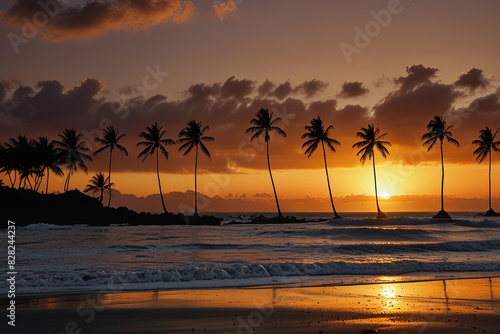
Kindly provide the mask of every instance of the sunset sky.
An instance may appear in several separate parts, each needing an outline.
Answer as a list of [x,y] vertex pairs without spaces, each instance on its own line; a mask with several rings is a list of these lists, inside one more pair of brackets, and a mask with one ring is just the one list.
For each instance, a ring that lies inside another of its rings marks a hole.
[[[318,152],[308,159],[301,147],[304,128],[312,118],[320,115],[325,122],[334,126],[332,137],[342,142],[335,153],[327,152],[333,196],[374,195],[372,164],[361,165],[353,145],[360,127],[373,123],[389,136],[391,154],[386,160],[376,154],[379,190],[396,198],[412,197],[398,206],[389,199],[385,203],[392,211],[439,210],[439,201],[424,210],[420,204],[441,191],[439,149],[427,153],[420,139],[433,115],[446,116],[461,147],[445,144],[446,181],[445,192],[450,196],[470,200],[470,210],[486,210],[488,205],[472,198],[488,198],[488,163],[477,166],[472,153],[475,148],[471,143],[485,126],[500,128],[500,1],[427,0],[343,1],[239,0],[235,1],[121,0],[97,1],[73,0],[1,1],[0,11],[0,142],[23,133],[32,139],[45,134],[54,139],[66,128],[75,127],[83,133],[92,152],[97,148],[91,140],[101,134],[101,128],[112,124],[127,135],[123,143],[130,155],[115,154],[113,162],[113,182],[121,193],[145,196],[158,192],[154,159],[137,160],[139,133],[156,121],[166,128],[168,138],[174,139],[189,120],[194,119],[210,126],[207,135],[216,138],[208,146],[213,158],[199,157],[199,191],[211,197],[265,199],[272,194],[266,162],[265,145],[261,142],[249,143],[248,123],[260,108],[268,108],[284,120],[279,124],[287,134],[286,138],[273,136],[270,145],[272,166],[278,195],[289,202],[283,211],[294,211],[294,202],[307,197],[328,198],[322,155]],[[177,147],[169,147],[170,159],[160,161],[164,193],[194,189],[194,155],[182,156]],[[89,175],[79,172],[72,177],[71,188],[82,189],[93,174],[107,171],[108,154],[101,154],[88,164]],[[493,155],[493,196],[500,199],[500,152]],[[338,211],[374,211],[374,202],[338,206]],[[52,190],[62,190],[64,178],[53,177],[50,186]],[[312,212],[324,207],[312,207]]]

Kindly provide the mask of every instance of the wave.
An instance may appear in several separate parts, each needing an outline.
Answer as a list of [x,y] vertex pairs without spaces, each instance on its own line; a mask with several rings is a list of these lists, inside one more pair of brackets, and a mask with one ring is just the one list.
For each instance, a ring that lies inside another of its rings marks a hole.
[[18,230],[29,230],[33,231],[50,230],[68,230],[73,228],[73,226],[63,225],[58,225],[43,223],[40,223],[36,224],[31,224],[24,227],[17,227]]
[[426,218],[397,217],[399,218],[390,218],[382,220],[373,218],[357,219],[353,219],[331,220],[326,223],[333,226],[366,226],[377,227],[405,225],[417,226],[422,225],[435,225],[437,226],[445,224],[449,224],[459,226],[482,228],[500,228],[500,221],[485,219],[479,221],[463,219],[456,220],[454,219],[447,219],[439,220]]
[[[19,278],[15,285],[24,288],[39,288],[44,291],[51,288],[68,287],[93,287],[116,283],[132,285],[150,283],[171,283],[239,279],[266,278],[300,276],[345,275],[398,275],[414,273],[451,272],[473,272],[477,271],[486,272],[500,271],[500,262],[476,262],[472,263],[462,262],[422,262],[405,260],[383,263],[360,263],[338,262],[316,263],[281,263],[259,264],[236,264],[228,267],[206,266],[192,266],[180,269],[134,271],[111,273],[96,272],[48,274],[42,273],[24,278]],[[223,281],[220,286],[224,286]]]
[[115,252],[123,252],[127,253],[170,250],[240,250],[283,251],[299,254],[309,253],[320,254],[337,253],[357,255],[368,254],[388,254],[415,253],[438,252],[484,252],[500,250],[500,240],[469,241],[459,241],[435,243],[364,243],[333,245],[297,245],[287,244],[279,245],[257,244],[214,244],[202,243],[167,245],[119,245],[109,246],[108,249]]
[[384,240],[391,241],[432,240],[437,238],[431,235],[434,233],[448,233],[444,231],[433,232],[420,229],[411,229],[368,227],[356,227],[354,228],[317,229],[292,230],[276,231],[265,231],[257,233],[257,235],[282,236],[295,237],[293,236],[303,237],[303,236],[333,239],[337,238],[355,240]]

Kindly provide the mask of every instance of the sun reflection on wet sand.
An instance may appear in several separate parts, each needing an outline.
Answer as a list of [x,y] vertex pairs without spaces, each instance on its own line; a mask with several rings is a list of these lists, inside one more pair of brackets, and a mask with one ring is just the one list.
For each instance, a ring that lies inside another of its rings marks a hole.
[[[187,333],[192,328],[209,328],[216,333],[235,330],[239,321],[252,315],[256,318],[253,329],[259,327],[259,333],[275,333],[277,328],[282,332],[297,333],[306,328],[311,332],[328,331],[336,332],[336,328],[347,328],[354,333],[372,327],[384,333],[398,333],[402,331],[417,331],[424,330],[428,333],[438,333],[452,330],[456,333],[466,333],[474,327],[491,333],[497,326],[500,300],[494,298],[500,295],[500,278],[448,280],[405,283],[390,283],[343,286],[290,288],[242,288],[219,290],[185,290],[104,294],[98,298],[94,295],[42,298],[19,298],[18,303],[20,316],[25,308],[54,313],[65,311],[61,316],[67,317],[70,310],[93,298],[106,311],[96,314],[101,331],[89,331],[95,333],[105,333],[104,329],[109,326],[110,332],[137,326],[137,316],[148,317],[149,327],[167,329],[172,333]],[[111,320],[119,316],[124,321],[119,326]],[[391,282],[392,277],[380,277],[386,281]]]

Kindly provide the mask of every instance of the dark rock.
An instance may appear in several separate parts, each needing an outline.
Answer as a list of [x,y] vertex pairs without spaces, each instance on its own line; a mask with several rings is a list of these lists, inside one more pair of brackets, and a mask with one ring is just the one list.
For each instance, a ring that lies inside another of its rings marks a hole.
[[221,225],[222,219],[212,216],[187,216],[180,214],[167,213],[157,214],[143,212],[138,213],[125,207],[113,208],[104,207],[97,199],[86,195],[77,190],[73,190],[60,194],[40,194],[32,190],[16,189],[5,187],[0,187],[0,201],[2,208],[2,217],[14,221],[19,226],[25,226],[30,224],[43,223],[58,225],[65,225],[86,224],[90,226],[106,226],[119,224],[138,225]]
[[451,217],[446,211],[442,210],[437,213],[437,214],[432,217],[434,219],[451,219]]

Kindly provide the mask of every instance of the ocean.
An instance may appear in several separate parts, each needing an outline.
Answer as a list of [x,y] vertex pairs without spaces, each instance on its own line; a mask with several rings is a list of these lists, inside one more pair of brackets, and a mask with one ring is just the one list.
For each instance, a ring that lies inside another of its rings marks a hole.
[[[42,223],[16,228],[16,295],[51,295],[77,293],[235,287],[250,286],[289,285],[293,286],[351,284],[468,277],[485,277],[500,276],[500,217],[477,217],[472,213],[453,213],[454,220],[440,221],[429,219],[431,213],[391,213],[386,220],[373,220],[373,214],[358,213],[344,214],[344,220],[329,220],[331,213],[293,213],[294,217],[307,218],[307,224],[261,225],[246,224],[252,215],[247,213],[217,214],[226,222],[237,221],[243,224],[225,224],[221,226],[115,226],[105,227],[73,226],[69,217],[67,226],[59,226]],[[7,230],[1,230],[0,240],[7,241]]]

